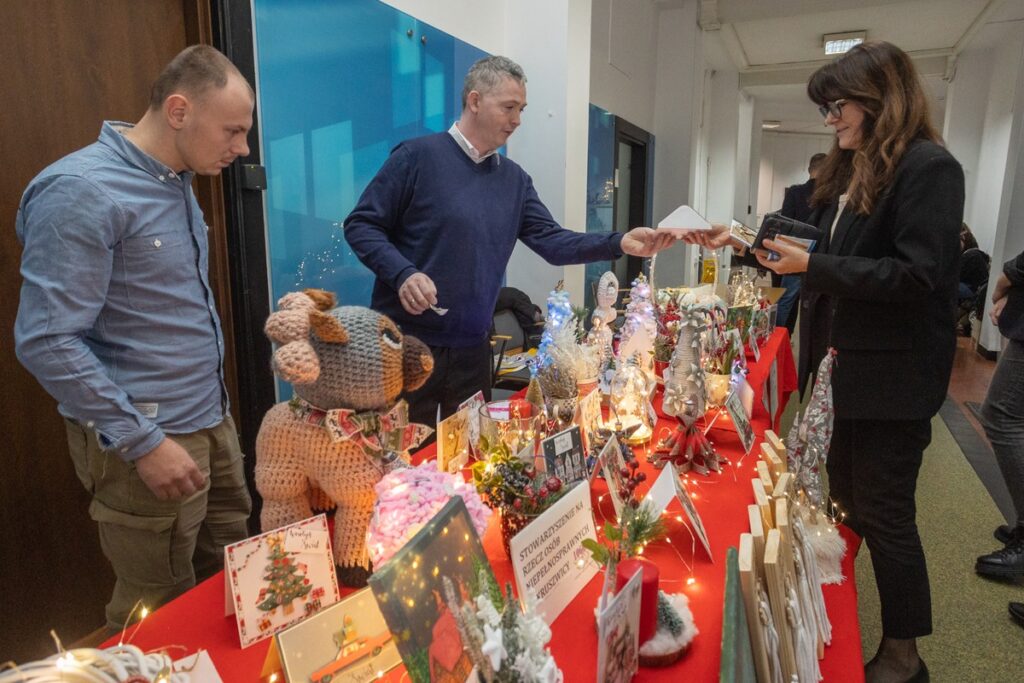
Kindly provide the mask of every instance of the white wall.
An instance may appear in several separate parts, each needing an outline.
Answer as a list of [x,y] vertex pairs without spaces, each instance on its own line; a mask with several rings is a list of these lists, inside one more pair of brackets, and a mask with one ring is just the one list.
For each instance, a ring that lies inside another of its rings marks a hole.
[[506,20],[506,0],[430,0],[426,3],[422,0],[379,0],[384,3],[492,54],[503,54],[505,50]]
[[[586,0],[564,0],[557,2],[542,0],[520,0],[509,4],[506,19],[506,54],[525,69],[528,79],[528,106],[520,128],[508,142],[508,155],[531,174],[539,195],[558,222],[572,230],[585,231],[590,53],[590,3]],[[507,283],[524,291],[540,305],[559,280],[563,278],[574,304],[583,305],[584,271],[583,266],[553,267],[520,243],[516,247],[507,271]]]
[[760,159],[759,188],[757,200],[757,216],[756,221],[759,225],[764,214],[781,208],[786,187],[804,182],[808,179],[807,168],[810,157],[817,152],[828,152],[833,144],[833,137],[829,135],[778,133],[769,130],[763,132]]
[[[653,197],[654,223],[682,204],[694,205],[694,147],[701,114],[701,92],[703,73],[703,35],[697,23],[697,2],[687,2],[680,8],[661,11],[658,16],[656,75],[656,91],[654,105],[655,162]],[[656,277],[659,282],[668,285],[688,284],[695,281],[697,248],[680,243],[658,255]]]
[[591,102],[649,132],[655,132],[655,106],[657,74],[659,58],[659,39],[658,10],[652,0],[593,0],[591,31],[591,70],[590,74]]

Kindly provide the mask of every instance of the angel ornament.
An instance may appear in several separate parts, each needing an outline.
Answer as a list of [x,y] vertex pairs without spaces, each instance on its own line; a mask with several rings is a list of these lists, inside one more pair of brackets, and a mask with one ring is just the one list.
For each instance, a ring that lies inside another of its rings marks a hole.
[[765,645],[769,661],[770,683],[783,683],[783,677],[781,657],[781,641],[775,625],[768,596],[763,585],[758,580],[757,591],[757,610],[762,632],[762,641]]
[[615,307],[618,296],[618,280],[613,272],[607,271],[601,277],[598,283],[596,294],[596,305],[591,320],[591,329],[587,336],[587,345],[599,347],[604,365],[612,359],[613,353],[612,347],[613,333],[612,327],[617,319],[617,314]]
[[679,473],[684,473],[692,470],[705,475],[712,471],[721,472],[721,460],[711,443],[697,425],[697,420],[705,414],[706,406],[705,374],[702,365],[701,331],[704,327],[704,309],[691,307],[682,311],[679,326],[679,334],[669,366],[664,373],[665,389],[663,401],[663,410],[667,415],[676,417],[678,424],[675,431],[659,443],[655,451],[656,465],[660,467],[671,461]]

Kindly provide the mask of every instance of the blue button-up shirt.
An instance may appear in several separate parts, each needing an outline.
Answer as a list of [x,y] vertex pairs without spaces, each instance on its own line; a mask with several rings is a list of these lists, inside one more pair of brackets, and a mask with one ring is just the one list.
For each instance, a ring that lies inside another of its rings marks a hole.
[[192,173],[177,173],[140,150],[119,132],[131,124],[104,122],[97,142],[57,161],[32,180],[22,198],[16,222],[17,236],[24,246],[21,271],[24,280],[15,327],[16,352],[21,362],[59,403],[59,412],[96,431],[102,445],[126,460],[134,460],[156,447],[167,433],[189,433],[218,424],[223,419],[227,396],[222,373],[223,338],[208,277],[207,227],[191,188]]

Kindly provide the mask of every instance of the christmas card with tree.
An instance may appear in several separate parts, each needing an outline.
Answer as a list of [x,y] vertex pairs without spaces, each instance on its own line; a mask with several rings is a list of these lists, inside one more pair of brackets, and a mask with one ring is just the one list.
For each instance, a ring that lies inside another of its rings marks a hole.
[[231,608],[236,615],[241,647],[245,647],[271,636],[336,602],[340,599],[327,522],[323,514],[230,545],[225,548],[225,575],[231,597]]
[[455,618],[445,601],[443,579],[447,577],[464,601],[480,593],[480,570],[494,576],[462,498],[457,496],[449,501],[412,539],[370,577],[369,583],[413,683],[465,683],[473,668],[470,658],[463,646]]

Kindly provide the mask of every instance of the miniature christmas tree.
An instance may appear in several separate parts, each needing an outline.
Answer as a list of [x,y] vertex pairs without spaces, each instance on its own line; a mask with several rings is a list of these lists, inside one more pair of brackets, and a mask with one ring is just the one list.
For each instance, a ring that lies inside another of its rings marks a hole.
[[547,301],[547,312],[544,329],[534,362],[531,365],[531,372],[534,376],[549,365],[551,361],[549,350],[559,332],[567,325],[571,324],[574,319],[574,312],[569,297],[569,293],[563,289],[563,283],[560,281],[549,295]]
[[302,574],[290,555],[283,547],[283,539],[279,536],[270,536],[269,543],[270,549],[263,579],[268,582],[268,586],[261,591],[258,609],[269,612],[279,606],[283,607],[284,613],[290,613],[293,608],[291,603],[296,599],[305,597],[312,588],[308,579]]
[[630,292],[630,300],[626,307],[625,320],[622,326],[620,348],[626,345],[629,339],[641,326],[647,329],[649,339],[653,342],[657,335],[657,324],[655,316],[655,309],[651,297],[651,288],[645,275],[641,274],[633,281]]
[[657,610],[657,620],[658,628],[667,630],[673,637],[677,637],[682,634],[684,626],[682,619],[678,613],[672,605],[663,591],[659,591],[658,595]]

